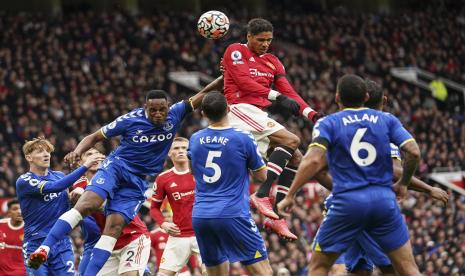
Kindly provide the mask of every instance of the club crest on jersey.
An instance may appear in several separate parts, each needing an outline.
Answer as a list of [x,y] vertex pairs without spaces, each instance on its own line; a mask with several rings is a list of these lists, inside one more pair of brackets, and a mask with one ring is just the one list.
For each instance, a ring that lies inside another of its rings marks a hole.
[[169,130],[173,129],[173,124],[170,122],[165,122],[163,126],[163,129],[166,131],[171,131]]
[[105,181],[105,179],[103,178],[98,178],[96,181],[97,184],[103,184]]
[[266,65],[271,68],[271,69],[276,70],[276,67],[270,62],[266,62]]

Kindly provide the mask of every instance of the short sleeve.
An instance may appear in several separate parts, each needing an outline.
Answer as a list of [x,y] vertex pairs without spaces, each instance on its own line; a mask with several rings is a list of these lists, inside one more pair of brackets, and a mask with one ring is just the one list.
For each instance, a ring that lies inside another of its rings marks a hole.
[[413,140],[413,138],[411,134],[405,129],[399,119],[392,115],[393,114],[386,113],[384,114],[388,114],[389,129],[390,141],[395,145],[399,147],[399,148],[409,141]]
[[24,174],[17,179],[16,185],[18,196],[19,197],[26,195],[40,195],[41,193],[41,188],[48,182],[44,180],[41,180],[43,181],[31,177],[29,174]]
[[312,142],[310,146],[318,146],[323,148],[326,150],[328,145],[332,143],[333,139],[332,134],[333,132],[331,126],[331,122],[330,117],[332,116],[328,116],[320,119],[316,122],[314,127],[313,129],[312,138]]
[[121,135],[123,135],[127,129],[129,120],[124,117],[127,117],[130,113],[127,114],[119,117],[112,122],[102,127],[101,130],[102,134],[107,138],[115,137]]
[[265,164],[261,156],[257,146],[257,143],[252,134],[245,134],[245,138],[244,139],[245,143],[245,147],[247,159],[247,164],[248,168],[255,171],[261,169],[265,167]]
[[188,102],[184,101],[180,101],[170,106],[169,112],[172,117],[176,122],[177,123],[181,122],[185,117],[188,114],[192,111],[192,108]]
[[161,202],[164,200],[165,196],[164,186],[164,182],[161,176],[158,176],[155,181],[153,187],[153,191],[152,200],[157,202]]

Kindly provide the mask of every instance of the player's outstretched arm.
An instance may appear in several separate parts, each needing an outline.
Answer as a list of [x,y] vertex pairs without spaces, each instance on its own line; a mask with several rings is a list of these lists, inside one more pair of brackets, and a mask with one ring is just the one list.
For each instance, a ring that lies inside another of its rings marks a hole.
[[95,155],[89,156],[85,163],[81,166],[69,174],[62,178],[56,181],[50,182],[46,182],[39,187],[39,190],[41,194],[53,193],[60,192],[67,188],[71,186],[91,167],[101,161],[101,157],[96,154]]
[[[410,185],[408,189],[428,194],[434,199],[443,202],[445,205],[448,202],[449,196],[447,192],[437,187],[433,187],[419,179],[413,176]],[[403,171],[401,161],[397,159],[393,159],[394,180],[397,181],[400,177]]]
[[72,167],[80,160],[80,156],[85,152],[95,145],[97,143],[107,138],[103,135],[101,128],[99,130],[89,135],[82,139],[75,149],[75,150],[69,153],[64,157],[64,161],[70,165]]
[[190,102],[193,109],[193,110],[197,109],[200,105],[204,96],[210,92],[215,91],[222,91],[223,87],[223,75],[221,75],[213,81],[206,86],[200,91],[189,99],[189,103]]

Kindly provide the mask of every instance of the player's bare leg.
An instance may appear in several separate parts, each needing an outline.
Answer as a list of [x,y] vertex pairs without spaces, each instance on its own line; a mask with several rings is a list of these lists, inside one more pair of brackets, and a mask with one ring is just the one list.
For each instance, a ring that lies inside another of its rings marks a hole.
[[394,267],[395,271],[397,271],[398,275],[403,276],[403,275],[414,276],[421,275],[416,264],[414,259],[411,245],[409,239],[403,246],[399,248],[388,253],[388,255]]
[[118,275],[121,276],[139,276],[139,271],[137,270],[135,271],[129,271]]
[[269,276],[273,275],[273,272],[268,259],[266,259],[252,264],[250,265],[245,266],[250,275],[257,276]]
[[208,276],[220,276],[229,275],[229,268],[230,264],[229,261],[226,261],[216,266],[208,267],[206,268]]
[[344,276],[348,275],[347,273],[346,266],[343,264],[334,264],[331,268],[329,275],[334,276]]
[[308,266],[308,274],[306,275],[313,276],[327,276],[330,271],[332,266],[340,255],[340,253],[329,253],[319,252],[313,251],[312,254],[310,262]]
[[[60,218],[65,220],[69,222],[73,228],[78,224],[80,220],[89,215],[100,208],[104,201],[102,198],[95,193],[91,191],[85,191],[81,196],[74,207],[70,210],[62,215]],[[31,254],[29,258],[28,265],[30,267],[36,269],[42,265],[43,263],[47,261],[49,248],[48,246],[40,246],[37,251]],[[52,232],[54,229],[52,227]]]
[[172,276],[176,275],[176,272],[164,269],[161,269],[161,267],[157,273],[157,276]]

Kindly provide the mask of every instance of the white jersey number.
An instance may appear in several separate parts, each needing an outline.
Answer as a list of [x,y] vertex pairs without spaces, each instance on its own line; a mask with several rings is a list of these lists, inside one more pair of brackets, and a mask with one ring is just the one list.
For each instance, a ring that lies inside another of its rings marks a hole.
[[[367,142],[362,142],[361,140],[365,133],[367,129],[368,128],[361,128],[356,131],[350,146],[350,150],[351,156],[355,163],[359,165],[360,166],[368,166],[372,164],[375,160],[377,155],[376,148],[371,144]],[[367,151],[367,156],[364,158],[360,158],[359,153],[362,149]]]
[[219,165],[213,162],[214,157],[221,157],[222,153],[221,151],[209,151],[208,154],[205,166],[205,168],[210,168],[214,170],[214,174],[212,176],[208,176],[204,174],[203,175],[203,180],[207,183],[213,183],[217,181],[218,181],[221,176],[221,169]]

